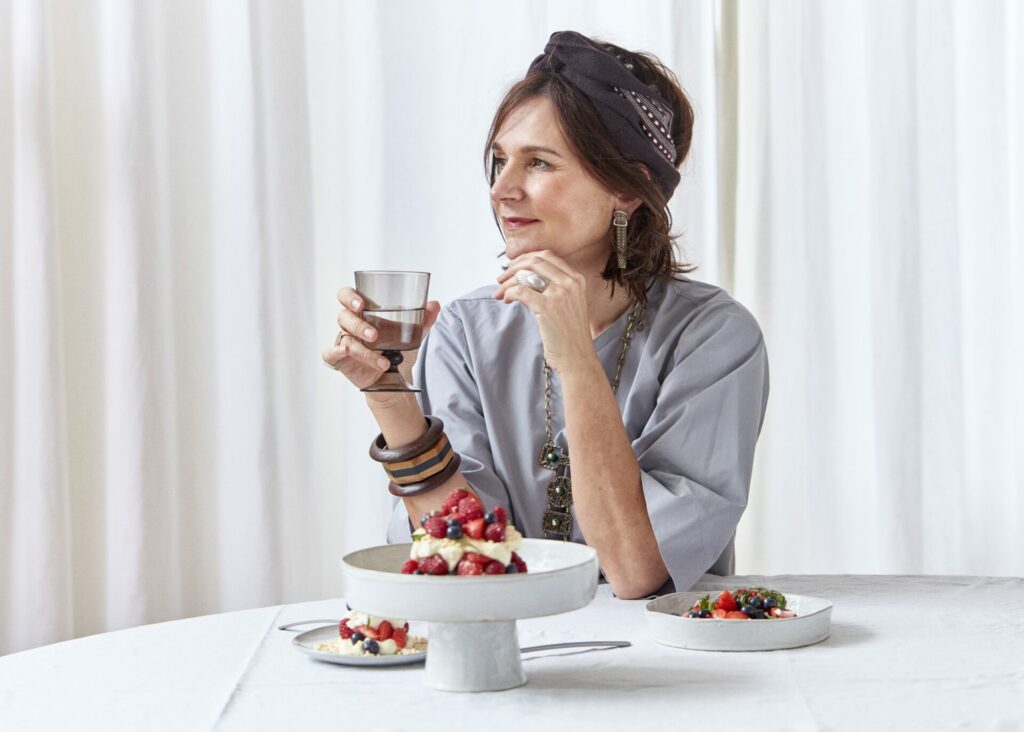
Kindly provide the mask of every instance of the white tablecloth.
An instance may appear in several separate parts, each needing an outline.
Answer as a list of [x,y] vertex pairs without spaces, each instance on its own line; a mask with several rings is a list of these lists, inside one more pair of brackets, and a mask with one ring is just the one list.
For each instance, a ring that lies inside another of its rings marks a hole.
[[[0,730],[380,729],[409,730],[559,729],[564,730],[661,728],[770,730],[857,729],[939,730],[944,729],[1024,730],[1024,579],[873,576],[728,577],[728,587],[761,584],[792,593],[823,597],[835,602],[831,637],[818,645],[786,651],[718,654],[658,646],[648,635],[643,614],[644,601],[617,601],[603,585],[590,607],[557,617],[519,621],[522,645],[569,640],[630,640],[632,648],[542,655],[525,659],[528,685],[505,693],[457,694],[434,691],[422,686],[423,665],[367,670],[317,662],[291,648],[292,633],[275,630],[278,624],[304,619],[341,617],[344,600],[298,604],[177,621],[84,638],[0,658]],[[711,590],[723,581],[707,578]]]

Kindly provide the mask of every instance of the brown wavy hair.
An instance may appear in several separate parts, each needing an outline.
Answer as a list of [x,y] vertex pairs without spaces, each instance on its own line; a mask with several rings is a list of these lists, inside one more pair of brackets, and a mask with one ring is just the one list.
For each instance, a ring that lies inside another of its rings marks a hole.
[[[642,163],[627,162],[617,150],[613,140],[590,100],[556,72],[543,68],[530,72],[508,90],[497,109],[488,134],[484,152],[485,172],[492,187],[496,178],[492,147],[495,137],[510,114],[526,101],[539,97],[546,97],[555,108],[560,130],[587,172],[608,190],[639,198],[642,202],[630,218],[626,249],[626,270],[619,270],[613,245],[602,275],[603,280],[625,287],[641,303],[646,303],[646,290],[653,281],[667,279],[696,270],[696,266],[675,260],[674,251],[678,235],[671,233],[672,219],[667,199]],[[661,61],[651,54],[627,51],[615,45],[591,39],[617,57],[638,80],[658,91],[674,113],[671,134],[676,148],[676,168],[683,164],[691,145],[694,120],[693,110],[675,75]],[[612,226],[609,221],[609,243],[613,242]]]

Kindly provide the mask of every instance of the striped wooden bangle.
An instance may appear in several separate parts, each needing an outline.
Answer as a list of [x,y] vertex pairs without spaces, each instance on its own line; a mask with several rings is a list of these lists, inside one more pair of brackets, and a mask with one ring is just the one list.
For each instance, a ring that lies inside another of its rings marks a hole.
[[437,417],[426,417],[427,429],[423,435],[412,443],[396,449],[388,448],[381,434],[370,444],[370,458],[382,463],[390,479],[389,490],[392,494],[407,497],[427,492],[445,481],[458,470],[461,463],[459,455],[455,452],[443,431],[443,422]]

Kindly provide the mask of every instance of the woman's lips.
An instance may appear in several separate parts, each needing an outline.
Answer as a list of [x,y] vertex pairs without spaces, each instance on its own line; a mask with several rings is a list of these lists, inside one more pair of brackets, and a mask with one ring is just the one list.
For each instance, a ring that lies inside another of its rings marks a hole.
[[524,227],[537,222],[539,220],[517,217],[505,217],[503,219],[506,229],[513,230],[520,229]]

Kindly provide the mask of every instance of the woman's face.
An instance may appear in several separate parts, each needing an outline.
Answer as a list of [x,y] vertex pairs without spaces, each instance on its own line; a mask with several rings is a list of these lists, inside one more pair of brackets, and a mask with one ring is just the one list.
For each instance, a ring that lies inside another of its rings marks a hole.
[[[623,200],[606,190],[585,171],[579,158],[571,151],[558,126],[555,108],[547,98],[537,97],[526,101],[511,113],[496,135],[492,146],[496,177],[490,192],[492,207],[499,218],[506,242],[507,257],[513,259],[527,252],[548,249],[580,270],[599,271],[604,268],[611,246],[610,228],[613,211],[625,205]],[[636,205],[624,208],[631,212]]]

